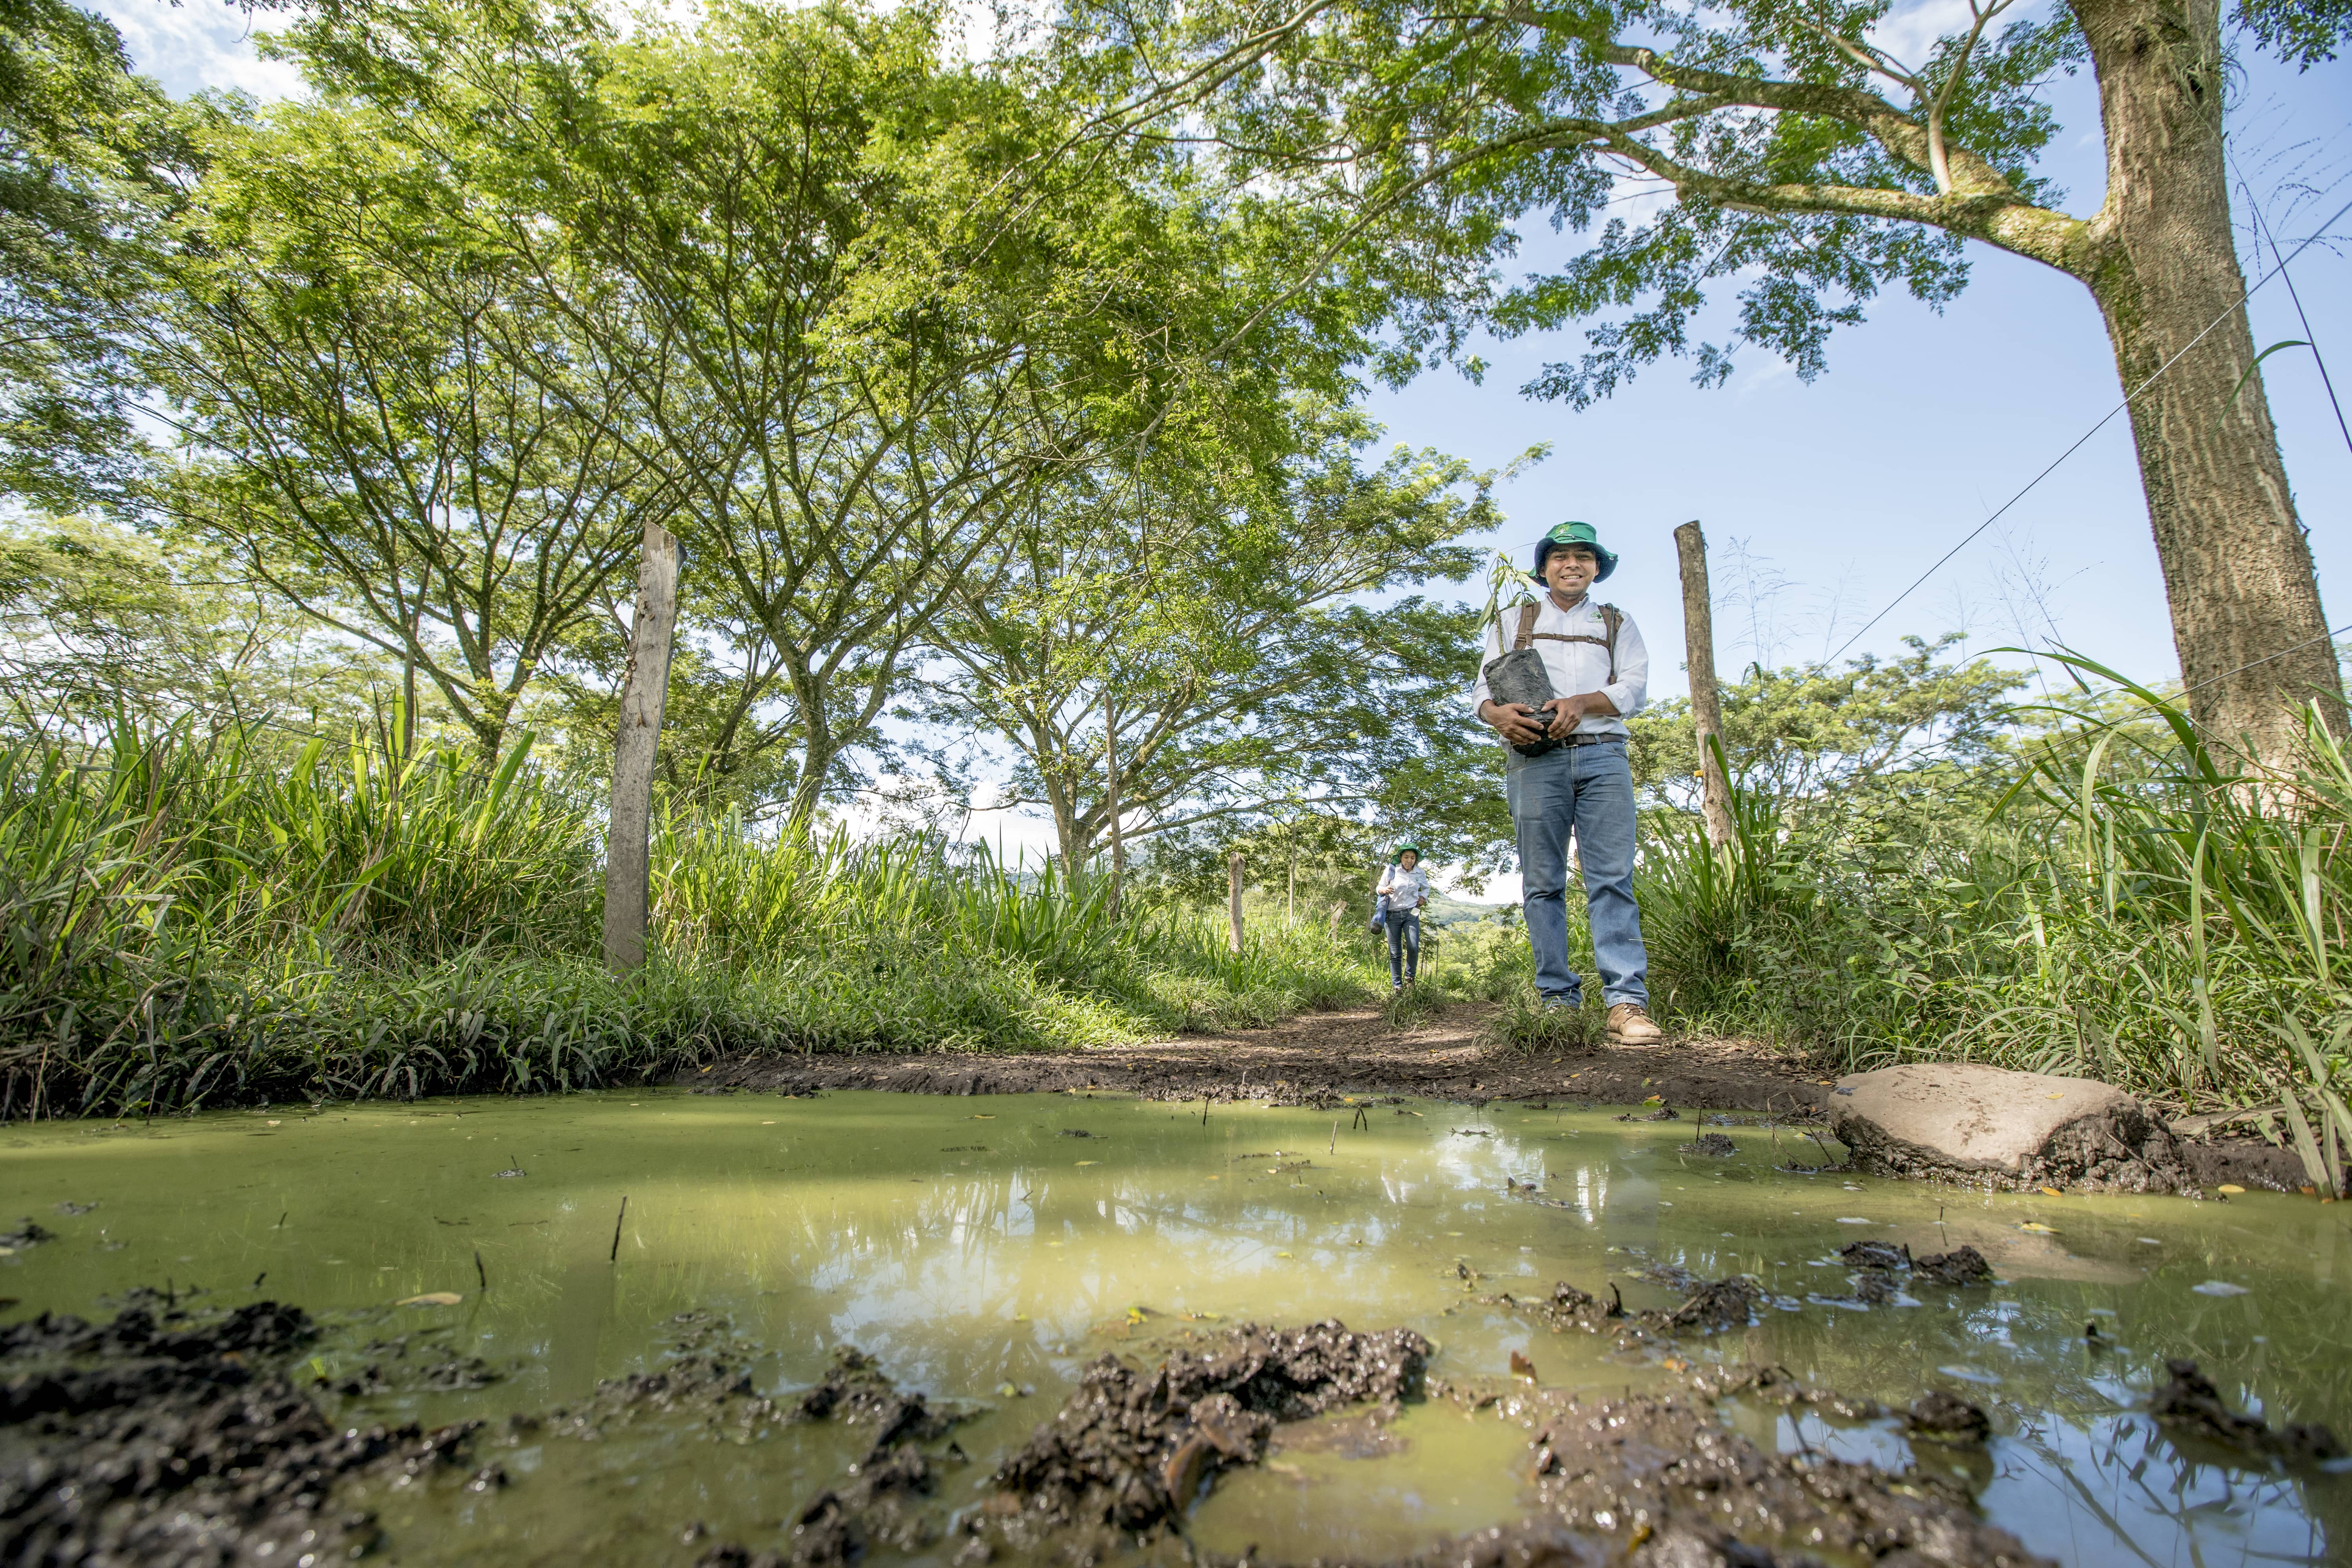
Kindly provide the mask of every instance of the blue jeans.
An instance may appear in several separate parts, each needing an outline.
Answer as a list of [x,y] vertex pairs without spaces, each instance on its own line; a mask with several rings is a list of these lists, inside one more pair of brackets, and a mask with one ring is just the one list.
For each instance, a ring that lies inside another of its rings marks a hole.
[[1568,962],[1566,919],[1567,856],[1571,829],[1575,831],[1596,963],[1607,1004],[1646,1004],[1646,955],[1631,884],[1635,847],[1635,798],[1625,749],[1622,742],[1562,748],[1532,759],[1512,754],[1507,785],[1523,882],[1523,905],[1539,990],[1545,998],[1579,1003],[1582,982]]
[[1384,916],[1391,970],[1392,984],[1399,985],[1415,978],[1421,941],[1420,916],[1415,910],[1405,912],[1390,911]]

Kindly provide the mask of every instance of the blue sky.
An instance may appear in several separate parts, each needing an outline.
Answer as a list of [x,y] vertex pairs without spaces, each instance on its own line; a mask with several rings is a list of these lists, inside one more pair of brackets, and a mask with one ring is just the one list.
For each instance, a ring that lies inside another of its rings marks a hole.
[[[1778,361],[1754,353],[1724,388],[1695,389],[1685,366],[1664,363],[1600,407],[1578,415],[1516,393],[1543,362],[1575,358],[1582,344],[1573,332],[1480,346],[1494,365],[1480,387],[1444,372],[1372,401],[1396,438],[1450,450],[1486,467],[1544,440],[1556,454],[1497,492],[1511,521],[1493,541],[1520,550],[1554,521],[1591,521],[1624,562],[1602,592],[1647,626],[1654,649],[1679,649],[1680,605],[1671,528],[1694,518],[1706,528],[1717,608],[1717,661],[1727,678],[1749,659],[1803,663],[1824,657],[2110,410],[2123,395],[2097,309],[2081,285],[2040,265],[1974,246],[1971,286],[1939,314],[1903,296],[1884,297],[1832,342],[1829,371],[1809,387]],[[2179,670],[2126,420],[2117,417],[1855,646],[1853,653],[1895,651],[1903,635],[1966,631],[1977,647],[2061,642],[2147,680],[2173,679]],[[2231,132],[2241,167],[2288,247],[2352,196],[2352,70],[2342,62],[2299,74],[2257,56],[2247,59]],[[2263,369],[2333,625],[2352,622],[2352,460],[2308,352],[2288,350]],[[2330,360],[2339,395],[2352,396],[2352,250],[2314,245],[2290,269],[2313,328],[2302,331],[2284,287],[2273,280],[2252,302],[2257,344],[2312,335]],[[2096,209],[2105,184],[2095,99],[2086,78],[2059,88],[2065,129],[2043,163],[2078,216]],[[1685,691],[1678,658],[1659,655],[1652,695]]]
[[[1649,629],[1654,698],[1681,693],[1679,600],[1670,529],[1695,517],[1706,526],[1713,559],[1720,668],[1822,658],[2113,407],[2122,393],[2095,306],[2080,285],[2044,268],[1978,247],[1970,287],[1939,315],[1900,295],[1883,298],[1832,342],[1829,372],[1808,387],[1775,360],[1751,353],[1726,387],[1701,391],[1671,362],[1582,415],[1522,398],[1517,390],[1543,362],[1573,358],[1581,347],[1573,332],[1478,345],[1492,366],[1481,386],[1443,371],[1370,400],[1395,440],[1497,466],[1538,441],[1555,453],[1497,493],[1510,522],[1489,541],[1520,552],[1546,526],[1571,516],[1592,522],[1624,562],[1603,592]],[[1972,647],[2064,643],[2151,682],[2178,674],[2161,584],[2125,419],[2117,417],[1857,645],[1854,652],[1892,652],[1906,633],[1968,632]],[[2251,52],[2242,60],[2231,121],[2233,157],[2279,236],[2290,247],[2352,196],[2352,66],[2341,61],[2299,73]],[[2294,349],[2266,361],[2263,376],[2333,625],[2352,623],[2352,459],[2308,352]],[[213,0],[109,0],[139,67],[176,93],[233,86],[267,98],[299,89],[290,68],[257,58],[243,15]],[[2284,286],[2273,280],[2251,301],[2257,344],[2312,336],[2330,360],[2339,393],[2352,397],[2352,245],[2308,248],[2292,269],[2312,331],[2302,330]],[[2096,208],[2105,181],[2095,97],[2085,77],[2058,86],[2063,130],[2042,163],[2078,215]],[[1897,27],[1929,31],[1946,0],[1901,11]],[[1006,824],[1006,847],[1045,843],[1043,825]]]

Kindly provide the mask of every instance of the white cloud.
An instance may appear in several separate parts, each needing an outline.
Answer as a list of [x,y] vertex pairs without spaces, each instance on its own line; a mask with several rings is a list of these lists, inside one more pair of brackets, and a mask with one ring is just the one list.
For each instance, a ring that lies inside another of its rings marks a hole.
[[304,90],[299,73],[289,63],[263,59],[256,47],[257,33],[248,16],[217,0],[189,0],[183,5],[167,5],[157,0],[100,0],[95,8],[119,28],[136,70],[157,80],[173,98],[184,98],[205,89],[236,89],[265,100],[294,96]]

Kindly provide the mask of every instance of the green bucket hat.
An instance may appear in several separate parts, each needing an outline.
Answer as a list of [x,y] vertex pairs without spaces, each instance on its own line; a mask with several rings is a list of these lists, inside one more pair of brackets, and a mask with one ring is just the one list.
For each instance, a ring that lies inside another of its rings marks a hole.
[[1392,854],[1391,865],[1401,864],[1402,857],[1405,852],[1412,852],[1419,858],[1421,855],[1417,844],[1407,842],[1399,846]]
[[1595,530],[1588,522],[1571,521],[1559,524],[1548,531],[1535,547],[1534,572],[1540,578],[1548,555],[1559,545],[1581,544],[1592,549],[1600,565],[1593,581],[1605,581],[1618,565],[1618,556],[1600,545]]

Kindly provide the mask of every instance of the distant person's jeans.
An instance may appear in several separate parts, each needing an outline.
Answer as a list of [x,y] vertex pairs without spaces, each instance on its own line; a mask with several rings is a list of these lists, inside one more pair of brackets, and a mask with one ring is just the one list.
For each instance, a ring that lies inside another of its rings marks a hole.
[[1391,970],[1392,984],[1400,985],[1415,978],[1421,942],[1420,916],[1417,911],[1401,912],[1391,910],[1384,915]]
[[1548,999],[1580,1002],[1581,979],[1569,964],[1566,917],[1567,859],[1571,830],[1575,833],[1597,965],[1606,1003],[1646,1005],[1646,954],[1631,883],[1635,845],[1634,795],[1624,745],[1614,742],[1561,748],[1534,759],[1512,755],[1507,785],[1523,882],[1523,905],[1539,992]]

